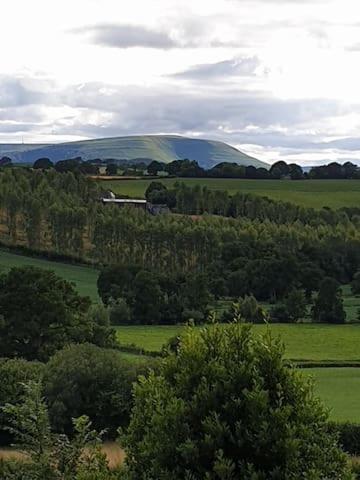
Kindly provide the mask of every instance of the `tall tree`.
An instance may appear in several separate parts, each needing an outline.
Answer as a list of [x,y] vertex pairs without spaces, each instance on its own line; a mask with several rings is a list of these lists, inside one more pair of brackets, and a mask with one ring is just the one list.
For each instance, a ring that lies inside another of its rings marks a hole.
[[313,320],[317,322],[334,323],[344,323],[346,319],[346,313],[344,309],[341,288],[339,283],[334,278],[325,278],[321,283],[319,293],[312,310],[312,314]]

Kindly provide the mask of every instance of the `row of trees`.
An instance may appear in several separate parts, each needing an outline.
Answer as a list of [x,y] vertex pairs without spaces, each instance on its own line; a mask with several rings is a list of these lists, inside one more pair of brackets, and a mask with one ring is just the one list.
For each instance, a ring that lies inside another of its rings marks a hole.
[[347,162],[342,165],[336,162],[317,167],[312,167],[309,172],[304,171],[300,165],[293,163],[288,164],[284,161],[275,162],[269,169],[262,167],[257,168],[251,165],[247,166],[239,165],[236,163],[222,162],[208,170],[201,167],[196,161],[186,159],[184,160],[177,160],[167,164],[156,161],[151,162],[147,168],[148,173],[152,175],[159,175],[159,173],[164,172],[172,176],[181,177],[204,178],[235,178],[271,180],[286,179],[296,180],[313,179],[360,179],[360,169],[353,163]]

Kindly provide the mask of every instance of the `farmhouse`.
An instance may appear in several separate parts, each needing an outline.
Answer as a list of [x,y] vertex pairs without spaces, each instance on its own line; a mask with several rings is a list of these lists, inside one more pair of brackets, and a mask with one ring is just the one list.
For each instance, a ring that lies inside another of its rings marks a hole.
[[142,199],[124,199],[111,197],[109,198],[102,198],[101,200],[104,205],[109,204],[114,204],[120,207],[133,207],[145,210],[153,215],[159,215],[163,214],[170,213],[170,211],[167,205],[156,205],[146,201]]

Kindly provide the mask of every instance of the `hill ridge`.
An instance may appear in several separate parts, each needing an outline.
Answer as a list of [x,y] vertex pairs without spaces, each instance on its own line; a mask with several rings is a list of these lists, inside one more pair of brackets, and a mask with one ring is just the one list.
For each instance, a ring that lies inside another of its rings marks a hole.
[[40,157],[47,157],[56,162],[67,158],[82,157],[82,160],[99,159],[131,160],[141,158],[150,160],[157,160],[166,163],[176,160],[187,158],[198,161],[203,168],[210,168],[221,162],[228,162],[246,166],[251,165],[258,167],[269,167],[266,163],[248,155],[232,146],[218,140],[212,140],[201,138],[186,137],[179,135],[131,135],[129,136],[119,136],[59,143],[53,144],[0,144],[0,156],[8,156],[16,162],[27,163],[32,163]]

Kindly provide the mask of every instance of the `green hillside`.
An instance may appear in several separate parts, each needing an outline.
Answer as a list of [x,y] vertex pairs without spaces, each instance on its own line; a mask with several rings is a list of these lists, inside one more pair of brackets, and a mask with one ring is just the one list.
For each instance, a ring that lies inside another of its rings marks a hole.
[[54,161],[58,161],[67,158],[82,157],[83,161],[97,158],[104,159],[124,159],[128,160],[139,159],[157,160],[163,162],[168,163],[174,160],[187,158],[198,161],[202,167],[209,168],[221,162],[232,162],[244,165],[252,165],[256,167],[267,167],[268,165],[224,143],[216,141],[188,138],[179,136],[154,135],[150,136],[139,136],[107,138],[48,145],[0,145],[0,156],[5,154],[10,157],[16,162],[31,163],[41,157],[47,157]]

